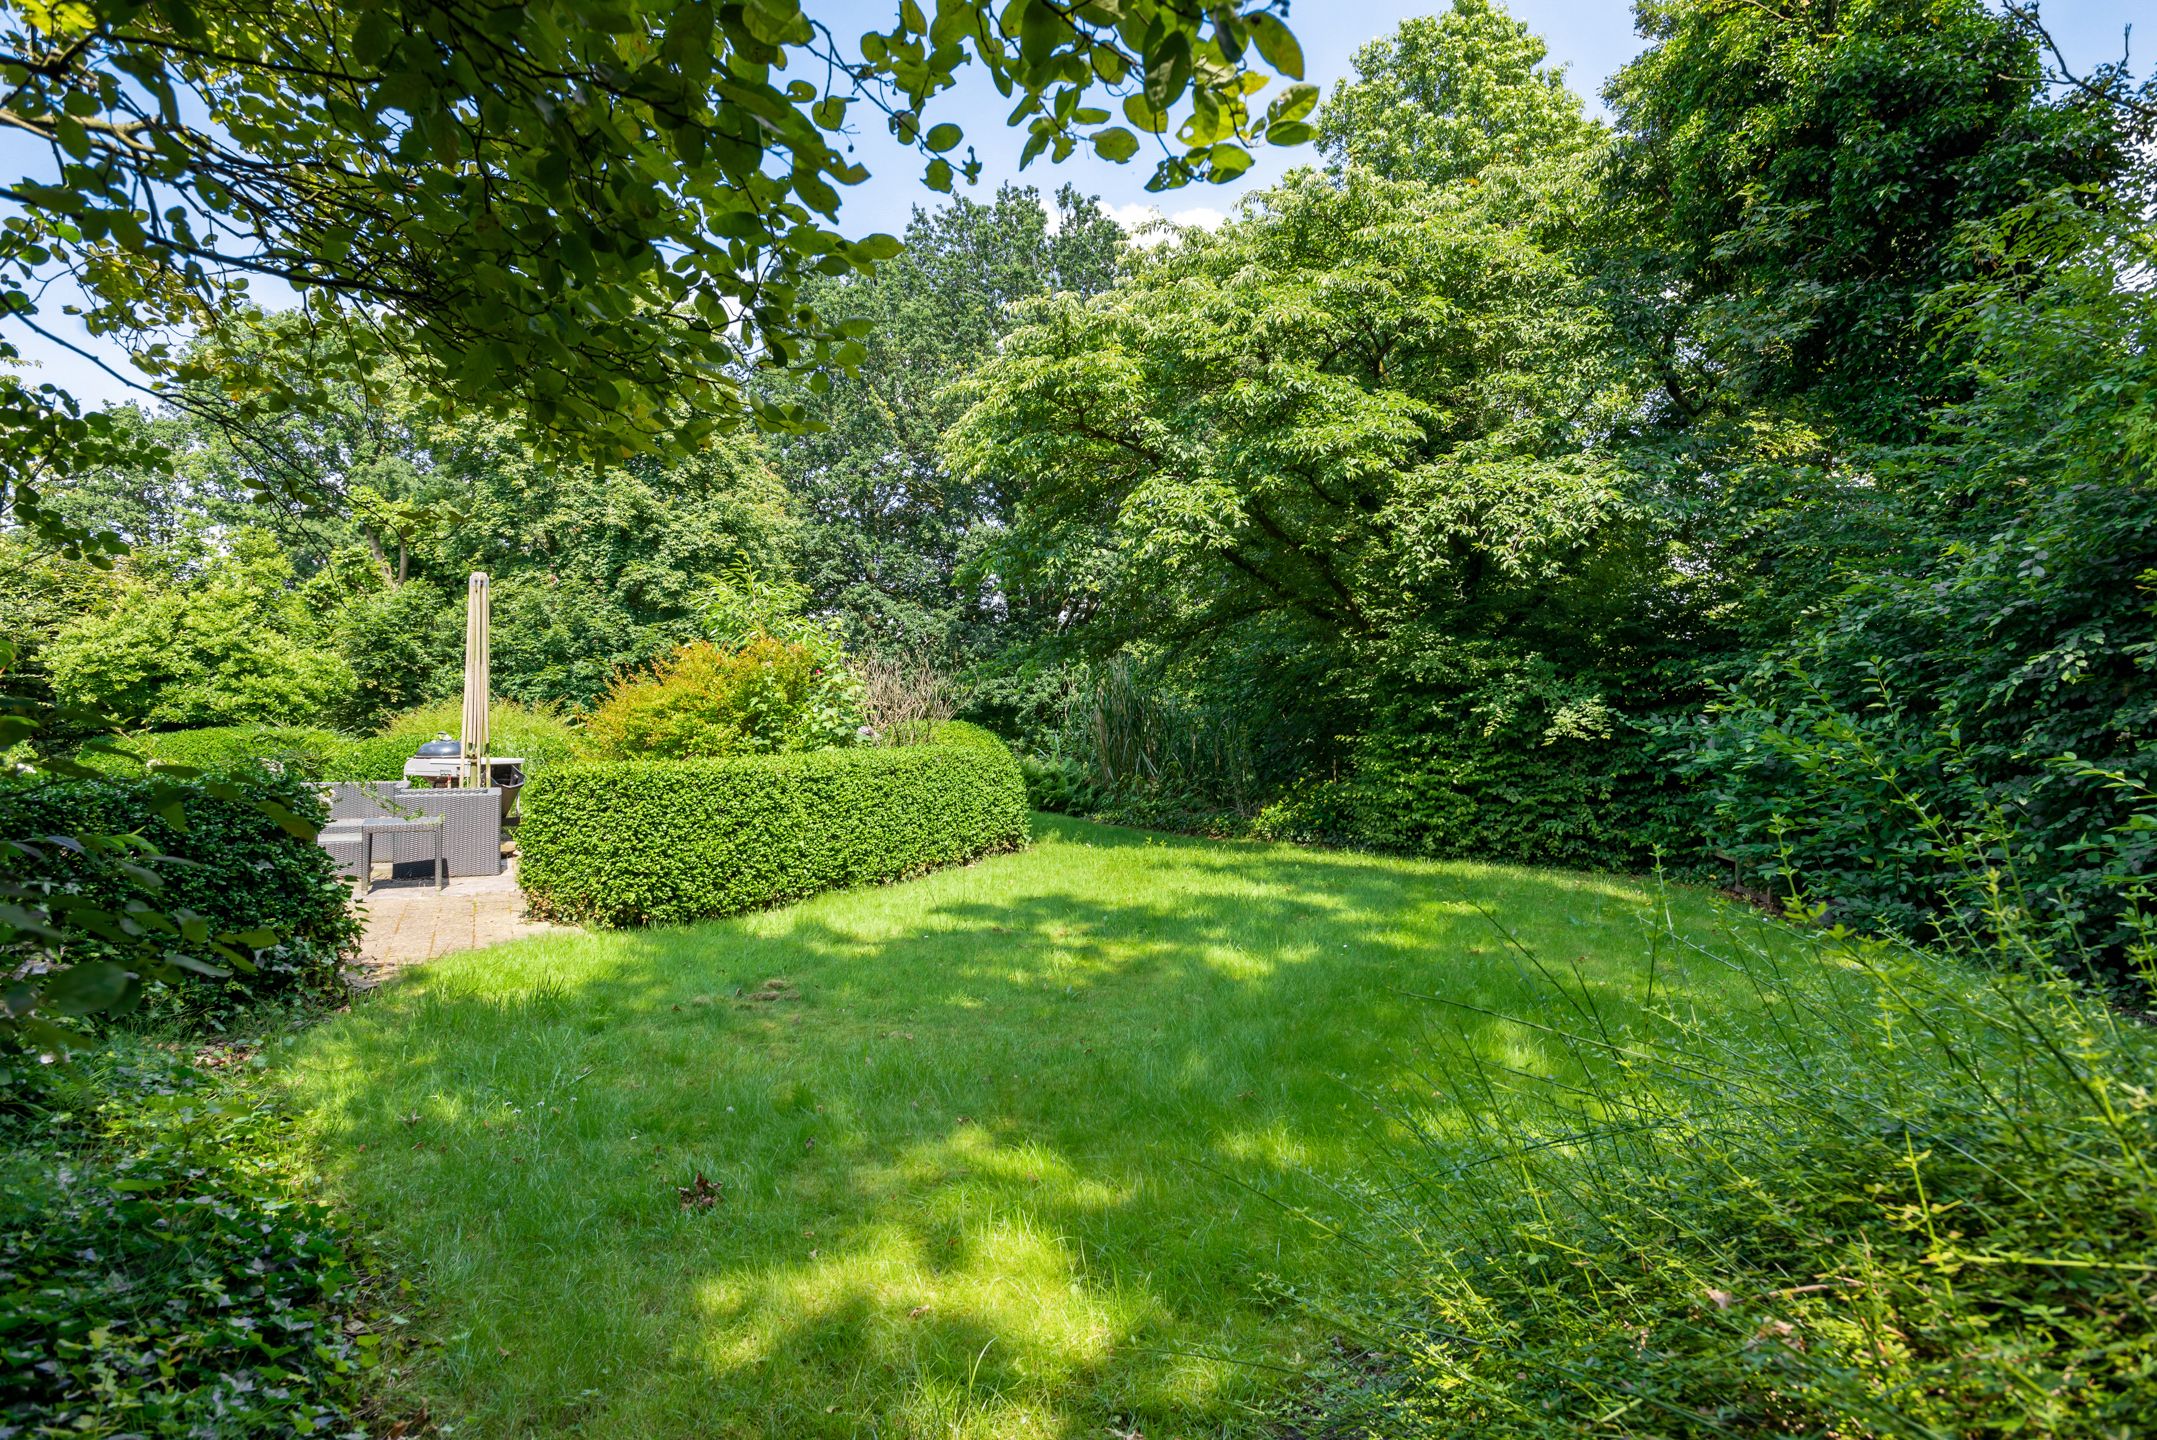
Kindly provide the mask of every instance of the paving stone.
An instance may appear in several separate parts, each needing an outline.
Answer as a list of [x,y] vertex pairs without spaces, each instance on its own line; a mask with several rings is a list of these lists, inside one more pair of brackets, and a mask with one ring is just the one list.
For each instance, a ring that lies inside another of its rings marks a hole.
[[372,986],[393,978],[405,969],[444,954],[496,944],[535,934],[565,932],[570,928],[528,918],[511,859],[500,875],[451,879],[446,889],[438,891],[431,880],[391,880],[388,865],[381,866],[364,904],[366,930],[361,945],[361,986]]

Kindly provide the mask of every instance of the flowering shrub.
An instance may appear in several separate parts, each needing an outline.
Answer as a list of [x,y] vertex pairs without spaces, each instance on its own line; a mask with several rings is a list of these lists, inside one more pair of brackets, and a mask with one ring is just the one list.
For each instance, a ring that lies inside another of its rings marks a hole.
[[758,633],[731,651],[703,641],[690,644],[646,674],[621,678],[587,723],[586,739],[593,754],[611,759],[700,758],[809,751],[851,742],[864,719],[862,683],[844,666],[836,645],[816,636],[806,642]]

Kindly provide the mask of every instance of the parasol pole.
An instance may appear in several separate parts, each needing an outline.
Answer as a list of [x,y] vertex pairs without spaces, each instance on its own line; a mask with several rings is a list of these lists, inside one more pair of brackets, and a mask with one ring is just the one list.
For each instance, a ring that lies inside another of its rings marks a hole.
[[489,635],[491,618],[489,577],[483,572],[473,572],[468,579],[467,629],[461,743],[464,766],[463,784],[481,789],[489,783],[488,769],[490,688]]

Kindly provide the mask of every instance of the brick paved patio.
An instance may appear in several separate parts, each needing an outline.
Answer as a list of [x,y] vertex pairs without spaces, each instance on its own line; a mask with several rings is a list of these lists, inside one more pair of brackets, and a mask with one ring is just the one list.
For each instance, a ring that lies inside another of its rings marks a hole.
[[377,879],[362,905],[367,925],[361,947],[361,985],[375,985],[393,977],[404,968],[450,953],[487,946],[535,934],[564,932],[570,928],[528,918],[511,860],[500,875],[451,879],[446,890],[437,891],[430,879],[392,880],[387,865],[377,866]]

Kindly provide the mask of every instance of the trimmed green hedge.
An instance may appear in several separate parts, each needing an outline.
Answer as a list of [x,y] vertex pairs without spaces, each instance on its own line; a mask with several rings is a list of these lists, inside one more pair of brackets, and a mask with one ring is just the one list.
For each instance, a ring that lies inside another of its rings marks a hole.
[[[150,761],[218,773],[253,770],[270,760],[306,776],[320,776],[331,760],[355,742],[326,728],[241,724],[131,735],[123,743]],[[99,767],[120,774],[136,773],[134,762],[84,757]]]
[[518,841],[520,882],[536,914],[605,926],[692,922],[760,908],[851,885],[890,881],[1025,844],[1029,834],[1024,781],[1003,742],[976,727],[953,722],[924,745],[688,761],[634,761],[561,766],[535,774],[524,793]]
[[[379,734],[354,738],[323,728],[248,724],[147,733],[130,737],[129,744],[151,761],[219,773],[254,770],[270,760],[309,778],[343,781],[399,779],[417,747],[441,733],[458,733],[461,707],[448,701],[394,718]],[[521,756],[532,770],[582,757],[576,732],[557,716],[498,701],[492,711],[493,754]],[[91,762],[122,774],[133,766],[121,761]]]

